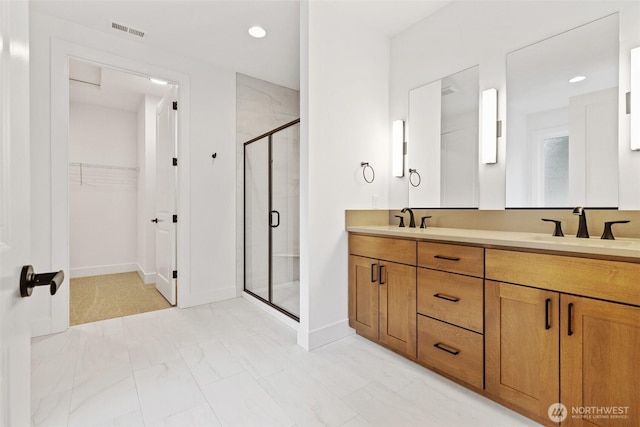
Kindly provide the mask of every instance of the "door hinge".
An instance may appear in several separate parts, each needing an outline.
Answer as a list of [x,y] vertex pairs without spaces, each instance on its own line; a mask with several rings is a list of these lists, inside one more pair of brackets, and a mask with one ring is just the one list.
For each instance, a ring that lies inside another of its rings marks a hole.
[[177,166],[178,164],[178,159],[174,157],[173,160],[173,166]]
[[173,216],[173,223],[177,223],[178,221],[178,217],[175,213]]
[[178,273],[177,270],[173,270],[172,278],[175,279],[179,278],[178,277]]
[[173,103],[173,110],[178,110],[178,103],[179,102],[175,101]]

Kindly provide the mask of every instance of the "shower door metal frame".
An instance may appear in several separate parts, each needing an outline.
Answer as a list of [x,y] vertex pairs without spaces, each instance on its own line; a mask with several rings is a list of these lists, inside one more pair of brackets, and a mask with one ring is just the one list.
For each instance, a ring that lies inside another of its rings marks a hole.
[[[273,236],[272,238],[273,229],[271,220],[273,212],[272,199],[272,143],[274,134],[297,124],[301,122],[299,118],[243,143],[243,270],[244,274],[243,281],[243,290],[249,294],[282,313],[298,322],[300,321],[299,317],[272,302],[273,297],[272,293],[273,277],[272,273],[273,265]],[[246,172],[245,168],[246,164],[246,149],[248,145],[262,140],[268,137],[268,179],[269,195],[268,202],[269,224],[268,249],[268,274],[269,278],[268,285],[268,300],[247,289],[247,285],[246,280],[247,276],[246,253],[247,244],[246,239],[246,223],[247,187]],[[278,214],[278,224],[279,222],[279,212]]]

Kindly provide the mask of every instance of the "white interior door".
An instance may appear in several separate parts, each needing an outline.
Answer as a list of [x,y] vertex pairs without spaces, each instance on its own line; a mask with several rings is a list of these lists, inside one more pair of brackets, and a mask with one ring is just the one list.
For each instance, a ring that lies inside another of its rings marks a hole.
[[28,312],[28,299],[20,297],[19,282],[22,265],[29,264],[30,251],[29,220],[29,120],[28,2],[4,2],[0,3],[0,29],[2,33],[0,61],[0,279],[0,426],[30,426],[30,330]]
[[177,211],[176,200],[177,168],[173,163],[173,159],[177,157],[177,110],[174,110],[174,100],[177,100],[177,91],[175,87],[171,94],[163,99],[158,107],[157,114],[156,179],[156,216],[153,220],[156,224],[156,287],[171,305],[176,305],[176,289],[177,279],[173,276],[176,269],[176,223],[172,220]]

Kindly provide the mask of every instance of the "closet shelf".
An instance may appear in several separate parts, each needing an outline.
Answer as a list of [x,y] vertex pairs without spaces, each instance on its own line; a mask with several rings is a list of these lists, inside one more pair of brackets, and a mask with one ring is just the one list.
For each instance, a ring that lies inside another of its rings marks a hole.
[[131,167],[111,165],[95,164],[79,162],[71,162],[70,161],[69,166],[78,166],[83,168],[87,167],[88,168],[94,168],[111,169],[120,170],[139,171],[139,167]]

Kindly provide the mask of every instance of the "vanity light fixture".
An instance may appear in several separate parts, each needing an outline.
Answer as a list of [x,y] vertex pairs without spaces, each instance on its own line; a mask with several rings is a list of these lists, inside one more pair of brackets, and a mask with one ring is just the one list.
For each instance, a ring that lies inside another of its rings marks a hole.
[[497,107],[497,89],[493,88],[482,91],[482,130],[480,142],[481,146],[481,159],[483,164],[495,164],[497,161],[497,140],[498,134]]
[[251,26],[253,27],[249,28],[248,32],[252,37],[257,38],[261,38],[265,37],[267,33],[265,29],[263,27],[257,26]]
[[631,60],[630,73],[631,77],[630,94],[628,94],[627,111],[631,115],[630,119],[630,146],[631,150],[640,150],[640,47],[637,47],[631,50]]
[[393,160],[392,169],[394,177],[404,177],[404,160],[406,152],[405,131],[405,122],[402,120],[396,120],[392,122],[392,158]]
[[574,77],[570,79],[569,78],[569,83],[575,83],[583,81],[587,78],[585,77],[587,76],[579,75]]

